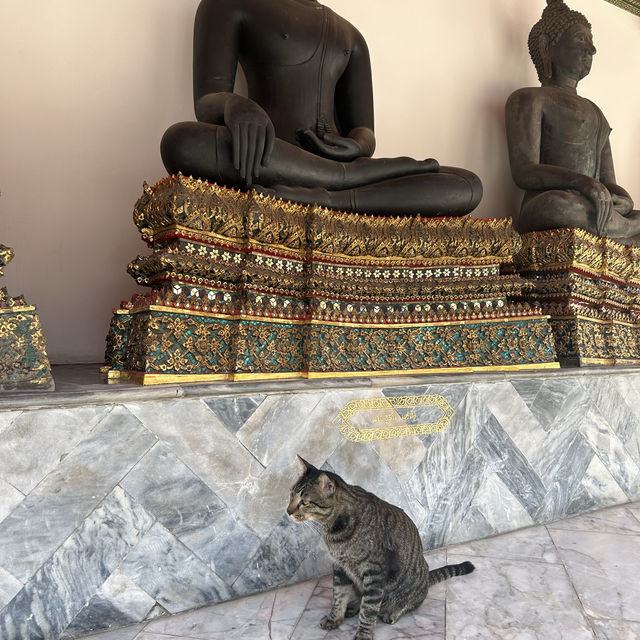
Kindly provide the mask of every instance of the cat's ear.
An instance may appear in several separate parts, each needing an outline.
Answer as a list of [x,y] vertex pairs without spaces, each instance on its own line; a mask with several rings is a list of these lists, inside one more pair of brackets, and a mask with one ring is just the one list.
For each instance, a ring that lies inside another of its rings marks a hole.
[[336,486],[334,481],[325,473],[321,473],[317,480],[317,484],[319,488],[321,494],[323,498],[327,498],[331,496],[335,491]]
[[313,471],[317,469],[316,468],[305,460],[299,455],[297,455],[297,458],[299,462],[302,466],[305,472],[309,471]]

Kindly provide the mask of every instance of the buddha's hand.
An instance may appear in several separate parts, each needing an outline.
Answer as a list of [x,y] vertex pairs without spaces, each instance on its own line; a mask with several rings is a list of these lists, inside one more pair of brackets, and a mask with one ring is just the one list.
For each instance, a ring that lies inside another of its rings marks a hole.
[[344,137],[327,132],[320,137],[313,130],[307,129],[297,131],[297,138],[303,148],[317,155],[334,160],[344,162],[348,162],[363,156],[368,155],[357,140],[348,137]]
[[234,95],[225,103],[224,114],[224,122],[231,134],[233,145],[233,161],[235,169],[239,171],[241,177],[249,186],[254,179],[259,177],[260,167],[268,165],[273,148],[275,136],[274,126],[266,112],[255,102],[242,96]]
[[592,203],[595,211],[595,224],[598,236],[606,235],[606,230],[613,208],[613,200],[611,194],[604,184],[587,176],[583,176],[584,180],[580,184],[576,185],[577,189]]

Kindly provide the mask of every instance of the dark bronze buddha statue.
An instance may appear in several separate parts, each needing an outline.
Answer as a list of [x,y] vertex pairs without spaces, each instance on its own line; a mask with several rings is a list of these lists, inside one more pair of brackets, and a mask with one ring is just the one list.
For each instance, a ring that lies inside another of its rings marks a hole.
[[599,106],[577,94],[577,83],[589,73],[596,49],[593,43],[591,26],[583,15],[570,9],[562,0],[549,0],[541,19],[532,29],[529,38],[529,50],[542,86],[517,90],[509,98],[506,105],[506,123],[510,162],[514,182],[525,191],[518,225],[520,233],[564,227],[577,227],[598,235],[619,239],[623,243],[638,244],[640,229],[640,211],[634,210],[632,198],[616,182],[609,139],[610,127]]
[[[479,178],[467,170],[441,166],[434,159],[416,160],[407,157],[371,158],[375,148],[371,70],[367,46],[361,34],[351,24],[315,0],[202,0],[196,14],[194,40],[194,97],[197,122],[181,122],[167,129],[160,146],[164,163],[170,174],[179,172],[243,190],[252,185],[282,198],[302,203],[316,203],[338,210],[386,215],[465,215],[477,207],[483,191]],[[238,62],[247,76],[248,98],[233,92]]]

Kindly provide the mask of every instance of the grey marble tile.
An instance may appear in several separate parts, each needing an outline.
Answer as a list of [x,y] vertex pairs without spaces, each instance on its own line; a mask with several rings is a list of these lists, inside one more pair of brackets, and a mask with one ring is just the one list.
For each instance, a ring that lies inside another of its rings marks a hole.
[[[296,441],[293,448],[299,447],[312,433],[317,427],[316,421],[310,418],[324,394],[320,393],[303,393],[301,394],[277,395],[270,396],[263,401],[259,407],[236,434],[239,440],[265,467],[269,465],[282,447],[287,446],[290,439]],[[292,451],[291,458],[296,455]]]
[[171,613],[176,613],[188,609],[232,598],[234,593],[211,569],[184,546],[161,525],[156,523],[129,554],[119,567],[121,571]]
[[303,561],[288,582],[290,584],[295,584],[312,579],[317,579],[318,576],[324,576],[332,574],[333,568],[333,562],[323,544],[311,549]]
[[214,556],[223,540],[216,540],[219,531],[215,524],[217,519],[227,510],[226,506],[207,485],[200,480],[181,460],[174,455],[164,443],[157,443],[121,482],[121,486],[151,513],[156,517],[159,522],[213,568]]
[[618,506],[605,509],[601,509],[592,513],[587,513],[562,520],[548,525],[549,529],[559,529],[579,531],[588,531],[604,533],[611,533],[635,535],[640,534],[640,521],[633,514],[632,510],[626,506]]
[[[398,640],[406,638],[436,640],[444,640],[445,628],[445,600],[429,596],[419,608],[402,616],[395,625],[387,625],[378,621],[374,633],[375,640]],[[329,631],[321,629],[319,625],[320,621],[330,611],[332,596],[330,580],[318,584],[303,614],[297,624],[290,640],[352,640],[358,624],[357,617],[346,619],[338,629]]]
[[14,422],[14,421],[20,417],[22,413],[21,411],[0,411],[0,437]]
[[572,406],[580,403],[580,399],[586,395],[586,392],[577,378],[553,378],[545,380],[534,402],[530,407],[532,413],[543,428],[554,423],[562,413],[565,406]]
[[625,534],[603,533],[596,531],[572,531],[550,527],[549,532],[566,567],[567,571],[588,615],[597,618],[640,621],[640,584],[637,579],[640,569],[640,536]]
[[490,415],[477,389],[472,387],[458,408],[451,422],[445,431],[436,435],[428,445],[424,459],[406,485],[406,491],[426,509],[431,509],[459,474],[461,462],[473,446],[481,427]]
[[338,475],[348,483],[358,485],[387,501],[403,509],[412,520],[417,523],[424,518],[425,510],[419,503],[409,500],[402,485],[395,474],[378,454],[376,448],[366,443],[359,443],[343,440],[339,447],[329,456],[328,462]]
[[7,482],[0,478],[0,522],[25,498],[24,494]]
[[112,410],[112,405],[92,407],[78,407],[24,412],[3,431],[0,441],[0,475],[23,493],[27,494],[71,452],[75,446],[88,436],[94,427]]
[[72,450],[68,456],[0,523],[0,547],[2,551],[2,566],[24,582],[33,575],[74,530],[105,497],[125,474],[155,442],[154,436],[133,416],[123,408],[118,408],[109,413],[96,429]]
[[625,397],[620,393],[616,378],[601,377],[583,380],[583,385],[587,390],[590,396],[590,400],[621,440],[625,444],[640,432],[640,416],[635,415],[625,401]]
[[640,471],[638,464],[627,451],[622,442],[601,414],[595,408],[591,407],[584,419],[579,424],[578,429],[598,455],[617,483],[630,497],[636,488],[635,481]]
[[246,595],[288,583],[308,555],[310,551],[319,548],[322,544],[318,528],[311,523],[295,523],[289,517],[285,515],[252,558],[244,571],[233,584],[234,591],[239,595]]
[[512,532],[507,534],[448,547],[447,551],[448,555],[454,555],[460,557],[474,556],[526,562],[540,562],[560,564],[561,560],[556,550],[552,539],[544,526],[536,526]]
[[190,548],[198,546],[200,551],[195,552],[199,557],[207,562],[212,570],[228,584],[232,584],[245,568],[260,546],[261,540],[248,528],[242,523],[230,509],[226,509],[217,514],[211,528],[211,546],[208,550],[203,544],[192,545],[191,541],[186,541],[186,545]]
[[606,507],[611,505],[624,504],[629,498],[617,483],[609,471],[598,457],[594,456],[579,485],[574,490],[567,508],[567,516],[586,512],[598,507]]
[[275,640],[288,640],[299,617],[311,595],[315,586],[315,580],[286,588],[260,594],[237,601],[209,607],[156,621],[147,625],[147,632],[167,634],[173,637],[181,637],[186,631],[190,637],[205,640],[219,640],[253,638],[260,640],[271,638]]
[[517,447],[495,417],[491,415],[483,424],[479,436],[476,440],[475,444],[484,457],[488,466],[495,472],[509,490],[529,513],[535,519],[534,515],[544,502],[546,490],[538,475],[525,456]]
[[47,639],[58,637],[83,607],[116,569],[122,560],[141,538],[153,521],[143,509],[132,502],[122,489],[116,488],[104,501],[59,548],[0,614],[0,636],[5,640]]
[[447,543],[454,544],[470,540],[483,538],[492,535],[530,526],[535,523],[527,511],[509,490],[496,473],[487,468],[483,480],[466,509],[462,509],[450,530]]
[[248,482],[260,477],[263,467],[200,399],[182,399],[182,400],[133,403],[126,405],[134,415],[168,445],[170,450],[186,464],[193,473],[210,487],[223,502],[232,508],[235,508],[239,493]]
[[[545,562],[526,562],[514,560],[474,556],[473,561],[477,571],[469,575],[452,579],[447,582],[446,621],[446,640],[489,640],[522,638],[528,640],[593,640],[593,634],[588,622],[581,611],[580,603],[562,565]],[[466,556],[448,553],[448,562],[455,563],[463,561]]]
[[640,636],[640,622],[621,620],[611,620],[591,619],[591,624],[595,632],[596,640],[637,640]]
[[240,429],[260,406],[264,400],[266,396],[260,395],[258,396],[222,397],[206,398],[203,401],[216,415],[222,424],[224,424],[233,434],[237,434]]
[[532,378],[531,379],[519,380],[512,380],[511,383],[515,390],[529,409],[536,404],[536,399],[544,381],[543,379],[539,378],[538,379]]
[[86,636],[96,640],[134,640],[139,637],[139,633],[143,630],[144,626],[142,623],[137,625],[132,625],[124,628],[90,635],[92,636]]
[[535,513],[534,520],[541,523],[571,515],[571,508],[574,492],[580,485],[596,454],[580,433],[574,433],[572,438],[567,442],[564,450],[560,455],[553,480],[546,485],[551,487],[544,498],[543,502]]
[[456,522],[468,508],[472,501],[485,476],[487,468],[486,462],[477,449],[471,448],[457,466],[458,473],[435,501],[428,512],[426,519],[418,526],[425,550],[436,548],[445,545],[453,535]]
[[8,572],[0,568],[0,611],[4,608],[23,587],[23,584]]
[[145,620],[155,603],[153,599],[118,570],[111,575],[78,614],[60,637],[61,639],[74,638],[92,632],[125,626]]

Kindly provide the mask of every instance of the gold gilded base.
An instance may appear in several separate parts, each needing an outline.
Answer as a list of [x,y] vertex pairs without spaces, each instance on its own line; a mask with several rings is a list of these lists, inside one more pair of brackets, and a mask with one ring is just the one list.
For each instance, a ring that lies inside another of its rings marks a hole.
[[514,258],[514,266],[529,282],[529,293],[523,297],[530,302],[539,304],[544,312],[550,316],[558,358],[564,364],[587,366],[635,365],[640,363],[640,248],[624,245],[611,239],[598,237],[583,230],[567,228],[524,234],[521,248]]
[[538,309],[519,303],[524,280],[517,274],[504,272],[521,242],[508,220],[481,220],[466,218],[386,218],[337,212],[318,207],[282,202],[255,192],[243,193],[177,175],[146,188],[134,211],[134,221],[154,252],[131,262],[127,270],[138,283],[152,290],[123,304],[114,314],[107,340],[106,362],[112,378],[150,384],[171,382],[385,375],[449,370],[462,371],[555,363],[555,353],[548,320]]
[[[35,307],[26,303],[23,296],[10,297],[5,287],[0,292],[0,391],[29,390],[53,390],[55,386],[46,350],[46,345],[38,315]],[[3,276],[3,268],[13,259],[13,249],[0,244],[0,276]]]
[[145,386],[163,384],[211,383],[225,381],[257,381],[319,379],[337,378],[337,379],[394,376],[479,373],[495,372],[504,373],[523,371],[559,369],[561,365],[557,362],[521,365],[432,368],[413,370],[408,370],[337,372],[326,373],[322,372],[263,373],[227,374],[160,374],[124,371],[112,369],[103,370],[107,383],[133,382]]

